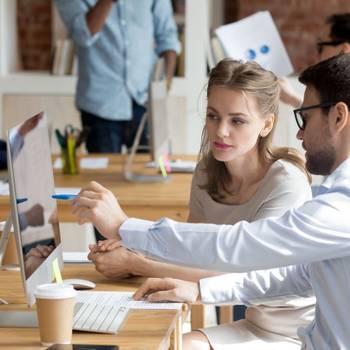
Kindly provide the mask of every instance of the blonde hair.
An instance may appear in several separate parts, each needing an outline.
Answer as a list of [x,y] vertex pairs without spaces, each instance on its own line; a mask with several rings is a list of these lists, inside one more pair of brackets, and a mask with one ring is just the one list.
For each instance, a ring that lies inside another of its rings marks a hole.
[[[210,71],[207,89],[207,98],[213,86],[218,86],[242,92],[248,94],[254,98],[257,106],[263,117],[273,114],[275,118],[273,127],[269,134],[265,137],[259,137],[258,142],[258,153],[260,158],[263,163],[272,162],[281,159],[291,162],[302,170],[310,181],[311,177],[305,168],[305,163],[299,154],[297,150],[288,147],[278,148],[272,148],[271,144],[279,109],[279,99],[280,89],[277,77],[270,71],[265,70],[258,64],[254,62],[241,63],[241,62],[229,59],[223,59]],[[202,186],[209,194],[213,199],[221,199],[224,193],[231,194],[228,189],[231,182],[231,178],[224,163],[215,159],[212,153],[206,127],[205,125],[202,132],[199,160],[203,163],[208,179],[207,183]]]

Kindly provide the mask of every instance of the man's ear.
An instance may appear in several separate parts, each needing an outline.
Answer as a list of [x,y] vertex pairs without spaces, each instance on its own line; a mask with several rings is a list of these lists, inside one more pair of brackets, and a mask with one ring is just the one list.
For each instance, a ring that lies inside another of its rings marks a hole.
[[341,48],[341,53],[350,53],[350,43],[346,42],[345,42],[340,45],[342,45]]
[[329,116],[329,125],[331,134],[333,134],[341,132],[347,125],[350,121],[349,110],[347,105],[343,102],[338,102],[331,110]]

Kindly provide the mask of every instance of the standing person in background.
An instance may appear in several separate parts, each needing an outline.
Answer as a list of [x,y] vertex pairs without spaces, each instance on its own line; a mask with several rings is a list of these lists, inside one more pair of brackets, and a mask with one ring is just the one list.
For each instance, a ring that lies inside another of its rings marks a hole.
[[[56,5],[65,24],[70,36],[74,40],[78,59],[78,81],[76,95],[76,105],[81,114],[81,121],[84,128],[89,130],[86,142],[86,147],[89,153],[121,153],[122,144],[131,147],[145,109],[144,105],[147,99],[147,95],[155,64],[158,56],[164,57],[166,78],[169,86],[173,76],[176,64],[176,56],[179,49],[176,25],[173,16],[171,0],[55,0]],[[148,141],[145,128],[140,138],[140,145],[147,145]],[[95,230],[96,240],[104,240],[103,236]]]
[[[147,99],[147,94],[157,56],[164,57],[165,63],[166,77],[169,87],[174,73],[176,62],[176,56],[179,49],[176,25],[173,16],[171,0],[54,0],[70,36],[75,41],[78,60],[78,81],[76,95],[76,106],[80,110],[83,127],[88,127],[90,131],[86,144],[88,152],[103,153],[120,153],[122,145],[131,146],[138,126],[145,109],[144,105]],[[141,144],[147,145],[146,132],[141,138]]]
[[[322,61],[342,53],[350,53],[350,13],[346,13],[342,14],[333,14],[326,19],[324,33],[317,43],[318,59]],[[303,98],[297,94],[291,87],[285,79],[281,79],[281,101],[296,108],[300,107]]]

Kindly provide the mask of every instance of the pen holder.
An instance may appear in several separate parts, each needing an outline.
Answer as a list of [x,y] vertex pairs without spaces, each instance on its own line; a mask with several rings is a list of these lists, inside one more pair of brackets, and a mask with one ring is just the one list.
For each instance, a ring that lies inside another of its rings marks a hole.
[[76,152],[75,141],[72,137],[72,139],[68,138],[67,143],[67,147],[61,149],[62,169],[64,174],[74,175],[79,173],[79,166],[77,157]]

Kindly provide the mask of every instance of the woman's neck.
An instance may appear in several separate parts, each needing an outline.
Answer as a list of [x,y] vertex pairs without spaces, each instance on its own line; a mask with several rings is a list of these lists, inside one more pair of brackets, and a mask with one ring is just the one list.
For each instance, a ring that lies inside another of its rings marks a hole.
[[231,178],[231,182],[227,189],[239,202],[247,200],[255,193],[261,180],[263,179],[271,164],[271,162],[262,161],[258,155],[256,151],[252,154],[246,155],[238,159],[224,163],[229,173]]

